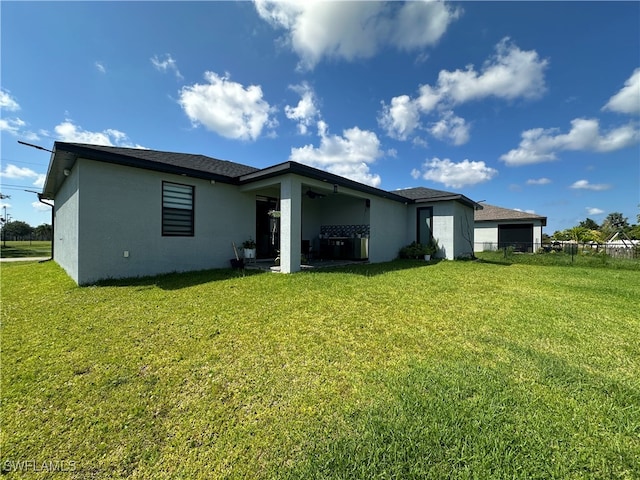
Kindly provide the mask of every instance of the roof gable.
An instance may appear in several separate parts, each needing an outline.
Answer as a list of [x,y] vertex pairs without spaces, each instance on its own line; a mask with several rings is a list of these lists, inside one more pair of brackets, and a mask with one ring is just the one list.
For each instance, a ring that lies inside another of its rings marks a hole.
[[417,203],[422,203],[454,200],[475,208],[481,208],[481,206],[464,195],[456,193],[422,187],[415,187],[406,189],[394,190],[393,193],[409,199]]
[[546,225],[547,217],[529,213],[518,210],[510,209],[505,208],[482,203],[483,209],[475,211],[474,218],[476,222],[483,221],[492,221],[537,220],[541,221],[543,225]]

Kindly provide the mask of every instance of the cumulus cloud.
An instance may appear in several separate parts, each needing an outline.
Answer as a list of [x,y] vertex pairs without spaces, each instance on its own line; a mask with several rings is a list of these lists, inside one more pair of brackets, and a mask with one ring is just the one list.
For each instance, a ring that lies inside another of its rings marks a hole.
[[635,69],[630,78],[626,80],[623,88],[617,93],[611,97],[603,109],[615,112],[629,114],[640,114],[640,68]]
[[312,125],[314,121],[318,118],[320,114],[318,109],[314,91],[306,82],[301,83],[303,84],[291,86],[289,87],[301,96],[301,98],[297,105],[294,107],[287,105],[285,107],[285,114],[288,119],[298,122],[298,132],[305,135],[308,131],[308,127]]
[[10,95],[10,93],[3,89],[0,89],[0,106],[3,110],[12,111],[16,111],[20,109],[20,107],[16,100]]
[[164,58],[162,59],[156,55],[150,59],[154,67],[159,71],[166,73],[172,70],[178,80],[183,80],[183,77],[179,70],[175,61],[170,54],[165,54]]
[[289,160],[301,163],[352,179],[359,182],[377,187],[381,182],[380,175],[370,173],[369,165],[374,162],[383,155],[380,146],[380,142],[375,133],[354,127],[343,131],[342,136],[330,134],[325,121],[318,121],[319,146],[308,145],[298,148],[292,148]]
[[17,117],[12,118],[6,118],[0,119],[0,131],[5,131],[15,136],[18,136],[21,130],[26,124],[24,121]]
[[228,74],[221,76],[213,72],[208,71],[203,75],[207,83],[185,86],[180,90],[178,102],[194,125],[202,125],[209,130],[227,138],[245,140],[255,140],[261,135],[264,128],[273,128],[278,124],[271,116],[273,109],[263,98],[262,88],[256,84],[245,87],[239,83],[231,81]]
[[38,173],[31,169],[26,167],[19,167],[13,164],[9,164],[5,166],[4,171],[0,171],[0,178],[3,178],[15,180],[32,180],[32,185],[41,188],[47,175]]
[[547,178],[543,177],[542,178],[536,179],[528,179],[526,182],[527,185],[546,185],[551,183],[551,180]]
[[540,58],[536,50],[523,51],[505,37],[496,46],[496,53],[490,60],[486,61],[480,73],[470,66],[463,70],[458,70],[451,72],[444,70],[439,73],[437,85],[437,89],[441,96],[448,98],[456,104],[492,97],[510,100],[518,98],[528,98],[533,99],[541,97],[546,90],[544,78],[544,71],[548,65],[548,61]]
[[103,63],[98,61],[97,60],[94,64],[95,68],[101,73],[104,74],[106,73],[106,69]]
[[443,113],[439,121],[432,124],[429,129],[431,135],[440,140],[445,140],[450,142],[454,145],[461,145],[465,143],[469,140],[469,127],[463,118],[456,116],[451,110]]
[[336,2],[288,0],[253,0],[259,16],[270,23],[273,27],[285,29],[285,42],[300,57],[300,69],[312,69],[324,58],[335,58],[349,61],[358,58],[369,58],[388,45],[401,50],[421,49],[437,43],[452,22],[460,16],[461,9],[451,7],[443,2],[415,1],[403,3],[389,2]]
[[544,73],[549,61],[540,58],[535,50],[523,51],[506,37],[495,46],[495,54],[484,63],[479,72],[472,65],[463,70],[448,71],[441,70],[435,85],[421,85],[415,98],[403,94],[393,98],[388,106],[384,101],[378,119],[379,124],[390,137],[404,140],[420,127],[420,115],[437,112],[440,119],[428,129],[436,138],[448,140],[457,145],[465,143],[469,140],[469,127],[463,119],[454,115],[451,109],[455,106],[492,97],[508,101],[520,98],[535,99],[543,95],[546,90]]
[[420,124],[420,120],[419,105],[407,95],[402,95],[397,97],[392,98],[390,106],[383,103],[381,112],[378,118],[378,123],[387,133],[390,137],[402,140],[406,140]]
[[599,215],[604,213],[604,210],[594,207],[586,207],[587,213],[590,215]]
[[591,184],[586,180],[578,180],[571,185],[570,188],[575,189],[582,189],[596,191],[601,191],[610,189],[612,185],[606,184]]
[[98,132],[94,132],[85,130],[81,127],[76,125],[70,120],[67,120],[55,126],[54,130],[58,139],[64,142],[94,144],[108,146],[115,146],[135,148],[146,148],[140,145],[131,143],[125,133],[115,129],[108,129]]
[[457,188],[461,188],[468,185],[473,185],[490,180],[496,176],[498,172],[497,170],[487,166],[484,161],[471,161],[467,159],[457,163],[453,162],[449,159],[440,159],[436,157],[425,162],[422,167],[422,171],[415,169],[412,172],[412,176],[416,179],[420,177],[424,179],[444,184],[448,187]]
[[539,128],[524,131],[521,135],[522,139],[518,147],[501,156],[500,159],[510,166],[516,166],[556,160],[558,151],[583,151],[608,152],[622,149],[640,142],[640,131],[636,124],[630,124],[610,130],[604,134],[600,132],[599,120],[578,118],[571,121],[571,129],[567,134],[558,133],[558,129],[554,128],[547,129]]

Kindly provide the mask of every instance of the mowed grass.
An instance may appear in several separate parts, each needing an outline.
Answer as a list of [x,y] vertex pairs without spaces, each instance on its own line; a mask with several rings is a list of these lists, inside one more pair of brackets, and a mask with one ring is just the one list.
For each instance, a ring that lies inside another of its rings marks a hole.
[[51,256],[51,241],[5,241],[0,242],[0,257],[6,258],[27,257],[46,257]]
[[[570,478],[640,478],[640,279],[637,271],[463,262],[396,262],[290,275],[248,274],[222,270],[171,275],[79,288],[54,264],[2,264],[2,467],[8,478],[22,476],[11,472],[20,461],[66,462],[66,478],[313,479]],[[32,478],[49,478],[49,472],[30,472]]]

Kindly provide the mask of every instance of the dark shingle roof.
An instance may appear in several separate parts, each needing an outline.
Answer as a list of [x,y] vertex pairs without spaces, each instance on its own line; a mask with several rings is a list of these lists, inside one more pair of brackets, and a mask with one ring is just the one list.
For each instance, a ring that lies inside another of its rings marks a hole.
[[65,149],[65,145],[70,145],[80,149],[84,149],[103,152],[112,155],[118,155],[157,164],[163,164],[233,178],[257,171],[258,169],[253,167],[229,161],[209,157],[204,155],[169,152],[132,148],[80,144],[76,143],[65,144],[57,143],[55,148]]
[[417,187],[405,189],[395,190],[391,192],[419,203],[452,200],[456,200],[473,207],[477,207],[477,204],[465,196],[461,194],[422,187]]
[[521,220],[541,220],[545,225],[547,219],[546,217],[521,211],[499,207],[483,203],[481,203],[484,209],[475,211],[474,218],[476,222],[481,221],[498,221]]

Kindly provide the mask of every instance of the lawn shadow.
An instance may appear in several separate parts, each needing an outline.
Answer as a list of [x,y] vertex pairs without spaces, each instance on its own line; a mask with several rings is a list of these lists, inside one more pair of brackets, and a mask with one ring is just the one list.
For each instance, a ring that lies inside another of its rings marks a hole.
[[364,276],[367,277],[385,274],[390,272],[408,270],[435,266],[445,259],[434,259],[429,261],[404,259],[397,259],[388,262],[376,263],[368,263],[345,265],[333,266],[318,268],[307,270],[303,273],[311,272],[315,274],[320,274],[345,273]]
[[[208,269],[199,271],[175,272],[151,276],[133,277],[118,279],[105,279],[97,282],[92,286],[103,287],[121,287],[160,288],[164,290],[175,290],[218,281],[224,281],[257,275],[267,274],[271,272],[258,269]],[[418,260],[396,260],[388,262],[371,264],[367,263],[321,267],[297,272],[296,275],[302,275],[310,273],[317,274],[326,274],[345,273],[366,276],[375,276],[384,274],[389,272],[429,267],[441,263],[442,259],[436,259],[429,262]]]
[[220,281],[224,281],[257,275],[265,273],[259,270],[239,269],[232,269],[211,269],[183,272],[175,272],[151,276],[137,277],[132,277],[120,279],[106,279],[95,283],[94,286],[103,287],[132,287],[151,288],[156,287],[165,290],[177,290],[203,284]]

